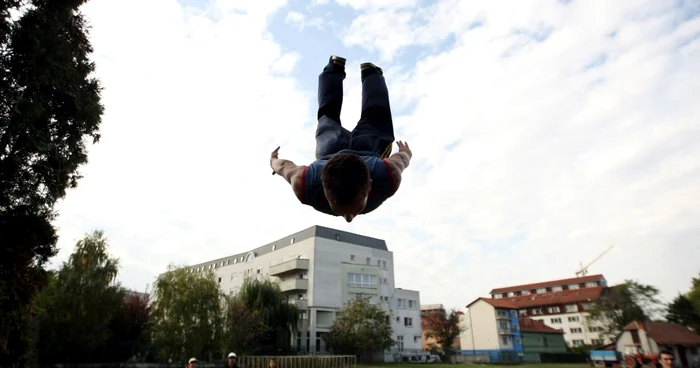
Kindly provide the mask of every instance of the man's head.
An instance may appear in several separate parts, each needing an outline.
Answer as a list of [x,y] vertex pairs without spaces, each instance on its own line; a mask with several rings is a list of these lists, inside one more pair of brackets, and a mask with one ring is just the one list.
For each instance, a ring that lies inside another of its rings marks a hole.
[[351,222],[354,217],[364,210],[371,187],[371,181],[369,169],[365,162],[360,156],[347,153],[340,153],[330,158],[323,168],[321,178],[324,192],[332,210],[345,218],[347,222]]
[[235,353],[232,352],[228,354],[228,365],[231,366],[236,363],[237,358]]
[[272,358],[269,361],[269,368],[276,368],[276,359]]
[[670,368],[674,366],[674,362],[675,358],[674,355],[671,351],[667,350],[662,350],[659,354],[659,361],[662,367],[665,368]]
[[193,368],[197,367],[197,359],[195,358],[190,358],[188,362],[188,368]]

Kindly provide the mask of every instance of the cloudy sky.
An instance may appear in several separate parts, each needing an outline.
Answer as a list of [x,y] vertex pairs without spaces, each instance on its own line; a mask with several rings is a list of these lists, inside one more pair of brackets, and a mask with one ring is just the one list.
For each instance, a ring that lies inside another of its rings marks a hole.
[[[632,279],[658,286],[667,300],[688,287],[700,270],[700,123],[700,10],[696,2],[679,0],[575,1],[264,0],[92,0],[82,8],[89,21],[106,111],[102,127],[103,140],[92,148],[83,179],[60,206],[60,250],[55,265],[66,259],[78,238],[94,229],[103,229],[111,242],[111,252],[121,260],[120,280],[128,287],[143,290],[170,263],[194,263],[245,251],[316,224],[385,239],[395,256],[397,286],[421,290],[421,302],[461,307],[495,287],[574,276],[580,262],[590,261],[611,244],[616,247],[591,268],[591,273],[603,273],[611,283]],[[351,129],[360,115],[359,63],[372,60],[383,68],[389,85],[397,139],[409,141],[415,155],[399,192],[379,209],[348,224],[341,218],[328,217],[300,204],[283,178],[270,176],[269,153],[280,144],[282,156],[304,165],[313,159],[317,76],[331,53],[348,58],[343,121]]]

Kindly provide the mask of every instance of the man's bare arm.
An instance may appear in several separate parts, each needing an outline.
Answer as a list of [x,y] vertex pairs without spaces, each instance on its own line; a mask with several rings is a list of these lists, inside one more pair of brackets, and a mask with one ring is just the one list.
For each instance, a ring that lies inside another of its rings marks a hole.
[[291,186],[297,198],[301,200],[303,193],[303,173],[306,166],[300,166],[289,160],[275,158],[270,161],[271,166],[276,174],[283,177]]
[[397,152],[391,156],[386,160],[392,163],[393,168],[400,174],[410,165],[410,161],[412,156],[406,152]]
[[389,165],[390,169],[390,176],[391,176],[395,191],[398,190],[402,180],[402,174],[406,168],[410,165],[410,161],[412,157],[412,152],[409,147],[408,144],[398,140],[397,144],[399,147],[399,151],[387,158],[386,161]]

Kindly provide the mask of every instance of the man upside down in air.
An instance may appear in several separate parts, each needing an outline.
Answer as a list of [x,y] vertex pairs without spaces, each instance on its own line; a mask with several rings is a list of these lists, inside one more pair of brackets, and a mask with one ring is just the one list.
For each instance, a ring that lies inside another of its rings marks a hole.
[[400,185],[403,171],[409,166],[412,154],[408,144],[401,141],[397,142],[398,152],[390,156],[394,139],[393,125],[388,92],[382,69],[371,63],[361,63],[362,99],[360,120],[352,132],[341,126],[340,117],[343,98],[343,81],[345,77],[345,59],[337,56],[332,56],[319,77],[318,96],[318,124],[316,132],[316,161],[307,166],[299,166],[290,161],[278,158],[279,147],[272,152],[270,162],[274,174],[282,176],[291,184],[293,191],[302,204],[308,205],[320,212],[335,216],[343,216],[349,223],[358,215],[372,212],[397,191]]

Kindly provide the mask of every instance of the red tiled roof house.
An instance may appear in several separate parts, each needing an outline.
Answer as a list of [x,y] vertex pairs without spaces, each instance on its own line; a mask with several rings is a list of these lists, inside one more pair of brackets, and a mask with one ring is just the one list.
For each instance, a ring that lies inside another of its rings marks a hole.
[[616,341],[616,350],[624,353],[639,349],[645,354],[651,354],[656,355],[662,350],[667,350],[673,353],[676,358],[675,366],[686,367],[696,367],[700,365],[700,336],[687,328],[681,325],[666,322],[648,321],[646,322],[635,322],[631,323],[624,328]]

